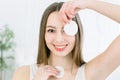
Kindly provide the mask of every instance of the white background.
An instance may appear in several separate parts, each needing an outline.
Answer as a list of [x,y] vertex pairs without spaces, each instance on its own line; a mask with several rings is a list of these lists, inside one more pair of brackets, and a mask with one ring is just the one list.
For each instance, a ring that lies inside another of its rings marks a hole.
[[[0,0],[0,27],[4,25],[4,24],[8,24],[10,28],[14,31],[15,35],[15,41],[17,45],[16,48],[16,54],[15,52],[16,59],[16,63],[17,67],[19,66],[31,64],[36,63],[36,59],[38,47],[38,43],[39,27],[41,17],[44,10],[48,5],[55,1],[64,1],[62,0],[47,0],[49,1],[43,0]],[[86,62],[92,59],[96,56],[98,55],[107,48],[116,36],[120,34],[120,24],[119,24],[104,16],[91,10],[83,10],[79,12],[83,24],[84,32],[84,39],[83,54]],[[120,78],[119,76],[120,72],[120,68],[118,68],[105,80],[119,80]],[[117,4],[120,4],[120,0],[106,0],[104,1],[113,3]],[[65,1],[67,0],[63,0]]]

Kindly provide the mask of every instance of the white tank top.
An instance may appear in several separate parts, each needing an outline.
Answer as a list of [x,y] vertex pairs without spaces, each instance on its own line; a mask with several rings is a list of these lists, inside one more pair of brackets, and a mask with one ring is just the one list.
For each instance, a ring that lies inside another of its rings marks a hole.
[[[81,66],[78,70],[76,75],[75,80],[86,80],[85,77],[85,73],[84,68],[85,70],[85,64]],[[36,73],[37,69],[37,65],[35,63],[34,65],[30,65],[30,80],[34,80],[33,79]]]

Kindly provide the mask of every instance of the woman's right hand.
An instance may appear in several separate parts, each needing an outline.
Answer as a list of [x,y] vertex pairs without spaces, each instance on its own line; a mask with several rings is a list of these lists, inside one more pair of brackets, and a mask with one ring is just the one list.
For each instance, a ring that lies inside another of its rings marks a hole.
[[55,67],[48,65],[44,66],[39,67],[33,80],[48,80],[48,78],[57,76],[59,73],[59,72]]
[[71,0],[66,2],[62,5],[62,6],[59,12],[59,15],[60,19],[63,23],[64,24],[68,23],[75,15],[77,13],[78,13],[79,10],[87,8],[90,2],[91,3],[93,1],[97,1],[95,0]]
[[63,22],[68,23],[75,15],[80,9],[82,9],[86,8],[87,4],[87,1],[89,0],[72,0],[65,2],[62,6],[62,7],[59,12],[60,16],[59,14],[61,21],[65,21]]

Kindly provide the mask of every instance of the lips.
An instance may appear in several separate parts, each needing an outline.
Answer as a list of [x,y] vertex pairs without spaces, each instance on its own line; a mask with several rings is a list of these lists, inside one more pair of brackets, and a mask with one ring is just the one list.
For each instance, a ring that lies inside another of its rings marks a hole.
[[64,51],[67,46],[67,44],[63,45],[54,45],[55,49],[55,50],[60,51]]

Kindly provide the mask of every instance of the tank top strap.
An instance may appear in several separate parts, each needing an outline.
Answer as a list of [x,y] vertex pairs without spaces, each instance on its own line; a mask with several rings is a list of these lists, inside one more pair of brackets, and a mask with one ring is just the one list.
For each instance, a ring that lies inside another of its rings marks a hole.
[[86,80],[85,77],[85,64],[81,66],[78,70],[76,75],[75,80]]
[[34,80],[33,79],[36,73],[37,69],[37,64],[34,64],[30,65],[30,80]]

